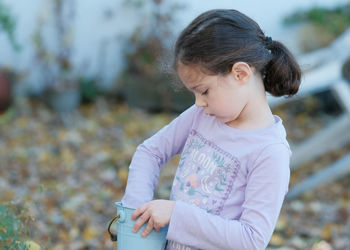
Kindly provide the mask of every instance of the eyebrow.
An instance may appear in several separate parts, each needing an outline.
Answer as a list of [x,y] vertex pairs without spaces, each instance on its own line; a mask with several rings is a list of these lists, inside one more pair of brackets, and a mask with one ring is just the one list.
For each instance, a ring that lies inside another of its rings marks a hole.
[[190,88],[190,89],[194,90],[203,85],[204,84],[198,84],[197,86]]

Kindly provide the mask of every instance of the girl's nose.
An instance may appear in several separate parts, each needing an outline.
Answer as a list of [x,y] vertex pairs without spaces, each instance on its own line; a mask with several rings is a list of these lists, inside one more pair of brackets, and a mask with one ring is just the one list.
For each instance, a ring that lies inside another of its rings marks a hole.
[[207,105],[204,99],[201,95],[196,93],[195,96],[195,105],[199,107],[205,107]]

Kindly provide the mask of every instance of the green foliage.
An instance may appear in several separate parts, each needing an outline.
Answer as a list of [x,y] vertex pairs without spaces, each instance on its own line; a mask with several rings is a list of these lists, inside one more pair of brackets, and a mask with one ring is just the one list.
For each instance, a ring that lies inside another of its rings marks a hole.
[[79,80],[80,84],[80,88],[81,100],[83,104],[93,103],[101,93],[100,89],[99,88],[95,79],[91,78],[82,78]]
[[19,49],[19,46],[15,39],[14,32],[16,27],[16,23],[15,20],[11,14],[11,13],[8,7],[3,4],[1,0],[0,3],[0,32],[3,31],[6,33],[9,39],[12,46],[17,50]]
[[25,244],[21,239],[25,233],[25,228],[24,221],[26,220],[24,214],[15,206],[8,203],[0,204],[0,248],[5,250],[10,249],[28,249]]
[[284,19],[284,23],[288,25],[303,22],[310,22],[326,30],[335,36],[338,36],[344,32],[350,25],[350,4],[344,4],[346,5],[336,7],[332,9],[329,9],[321,7],[315,7],[309,10],[303,11],[298,11],[289,16]]

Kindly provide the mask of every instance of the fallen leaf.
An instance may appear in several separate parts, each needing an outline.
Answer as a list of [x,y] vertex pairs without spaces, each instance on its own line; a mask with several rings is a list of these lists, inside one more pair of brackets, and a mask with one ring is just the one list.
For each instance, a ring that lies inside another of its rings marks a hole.
[[83,234],[83,238],[86,242],[87,241],[94,239],[98,234],[97,230],[92,226],[89,226],[85,228]]
[[326,241],[322,241],[320,242],[319,242],[315,244],[312,246],[311,250],[333,250],[332,246],[328,243]]
[[26,240],[25,245],[28,249],[29,250],[40,250],[41,248],[39,244],[34,241],[29,240],[31,241],[27,241]]
[[270,244],[276,246],[281,246],[285,244],[285,239],[278,234],[274,233],[271,238],[270,240]]
[[331,224],[326,224],[322,229],[322,233],[321,235],[322,239],[326,240],[327,241],[331,240],[332,236],[332,232],[333,224],[329,223]]
[[118,170],[118,176],[123,183],[124,188],[125,187],[127,182],[128,176],[128,170],[126,168],[122,168]]

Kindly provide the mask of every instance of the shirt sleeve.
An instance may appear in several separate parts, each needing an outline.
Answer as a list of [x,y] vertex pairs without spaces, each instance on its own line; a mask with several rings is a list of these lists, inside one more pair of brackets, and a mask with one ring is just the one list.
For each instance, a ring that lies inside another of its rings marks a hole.
[[153,191],[158,182],[159,173],[162,166],[173,156],[180,153],[182,151],[191,128],[194,120],[199,108],[194,105],[186,110],[170,123],[137,147],[136,151],[133,156],[129,168],[129,172],[126,190],[121,202],[125,207],[136,208],[143,204],[153,200]]
[[285,195],[288,189],[290,174],[289,163],[290,153],[289,148],[282,144],[270,145],[263,151],[249,170],[247,176],[247,184],[245,194],[245,200],[242,205],[242,216],[237,220],[232,220],[208,213],[204,210],[193,205],[188,204],[181,201],[176,202],[170,222],[167,238],[174,241],[190,246],[201,249],[221,250],[225,249],[250,250],[259,249],[257,250],[265,249],[271,237],[279,215]]

